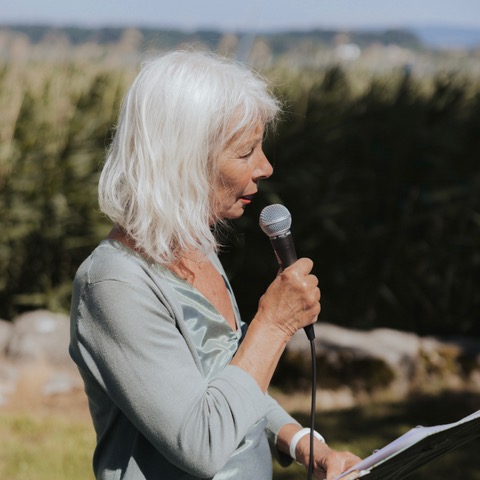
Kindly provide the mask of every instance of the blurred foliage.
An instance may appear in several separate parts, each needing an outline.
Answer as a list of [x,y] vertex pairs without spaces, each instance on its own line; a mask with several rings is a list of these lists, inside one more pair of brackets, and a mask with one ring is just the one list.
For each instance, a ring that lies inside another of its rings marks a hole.
[[[14,120],[8,149],[2,150],[0,183],[1,187],[0,204],[0,316],[8,318],[21,311],[41,307],[57,310],[68,310],[72,278],[79,264],[106,231],[106,221],[98,214],[96,184],[108,136],[118,109],[119,93],[111,74],[97,73],[86,79],[83,71],[68,65],[62,71],[56,70],[53,76],[47,75],[37,88],[31,87],[21,90],[18,107],[12,116]],[[15,86],[11,78],[4,81],[9,83],[10,95],[14,98]],[[55,80],[60,77],[62,81],[61,86]]]
[[[480,171],[477,163],[480,156],[480,89],[474,78],[451,74],[437,74],[427,84],[413,77],[408,70],[360,80],[353,70],[346,71],[336,66],[327,69],[269,72],[281,79],[276,93],[285,101],[286,111],[275,135],[266,140],[265,151],[276,167],[274,177],[261,185],[261,195],[234,227],[222,255],[245,319],[252,318],[259,298],[277,270],[268,241],[258,227],[258,213],[267,203],[282,202],[291,210],[298,255],[313,257],[322,288],[322,320],[356,328],[390,327],[418,332],[480,334],[476,316],[480,306]],[[8,65],[0,68],[0,99],[5,106],[0,125],[0,317],[11,319],[19,312],[40,307],[68,311],[71,283],[76,268],[107,231],[110,225],[98,211],[96,184],[123,92],[131,77],[132,69],[63,63],[49,69],[49,65]]]
[[[322,290],[322,321],[364,329],[384,326],[426,334],[479,334],[480,282],[480,93],[477,85],[454,75],[440,75],[426,92],[408,71],[399,73],[396,78],[374,79],[361,95],[352,95],[351,79],[340,68],[333,68],[318,76],[318,81],[290,100],[290,107],[276,137],[264,149],[276,168],[273,178],[261,186],[265,202],[248,212],[248,218],[242,220],[242,240],[248,253],[241,259],[232,260],[233,285],[248,317],[255,312],[257,299],[268,283],[266,272],[275,273],[274,259],[267,241],[258,230],[256,218],[264,204],[278,202],[285,204],[293,215],[293,229],[298,255],[314,258]],[[280,96],[288,98],[288,92],[282,91]],[[238,254],[231,252],[227,257],[232,258]]]

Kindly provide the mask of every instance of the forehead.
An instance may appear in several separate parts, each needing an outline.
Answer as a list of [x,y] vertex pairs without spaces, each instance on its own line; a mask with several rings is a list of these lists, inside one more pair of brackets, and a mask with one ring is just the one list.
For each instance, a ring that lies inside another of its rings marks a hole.
[[227,145],[231,147],[262,140],[264,135],[265,127],[263,123],[259,122],[251,126],[251,127],[243,129],[232,136]]

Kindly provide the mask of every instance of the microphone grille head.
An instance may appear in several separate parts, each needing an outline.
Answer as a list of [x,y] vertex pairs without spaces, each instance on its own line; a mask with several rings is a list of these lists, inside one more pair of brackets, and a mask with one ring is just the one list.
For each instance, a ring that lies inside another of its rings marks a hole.
[[287,208],[280,204],[273,204],[264,208],[261,212],[259,222],[260,227],[268,237],[274,237],[289,232],[292,222],[290,213]]

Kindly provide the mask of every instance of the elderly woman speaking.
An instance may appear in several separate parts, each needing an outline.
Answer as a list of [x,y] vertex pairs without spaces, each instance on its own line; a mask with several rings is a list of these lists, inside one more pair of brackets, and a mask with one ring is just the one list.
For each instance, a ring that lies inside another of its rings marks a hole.
[[[218,245],[216,232],[227,220],[240,218],[257,193],[260,181],[272,175],[272,167],[262,151],[263,132],[277,116],[280,107],[263,80],[246,67],[208,53],[178,51],[165,54],[145,64],[125,96],[114,137],[99,182],[99,208],[114,222],[112,231],[81,265],[75,278],[71,314],[71,337],[70,352],[82,375],[97,437],[93,463],[96,479],[155,480],[205,479],[266,480],[272,478],[272,452],[284,466],[294,459],[308,466],[310,451],[306,430],[268,395],[267,390],[283,349],[296,331],[315,322],[320,311],[320,294],[317,278],[311,274],[312,261],[303,257],[279,274],[261,297],[256,315],[246,325],[241,319],[230,284],[217,257]],[[333,479],[359,460],[353,453],[332,451],[317,433],[314,446],[314,474],[321,479]]]

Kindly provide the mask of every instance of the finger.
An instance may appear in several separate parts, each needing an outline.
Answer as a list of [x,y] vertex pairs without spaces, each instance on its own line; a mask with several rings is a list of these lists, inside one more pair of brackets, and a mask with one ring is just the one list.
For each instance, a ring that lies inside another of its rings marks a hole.
[[306,296],[306,304],[310,307],[318,308],[317,307],[317,306],[320,302],[320,297],[321,297],[319,289],[314,289],[309,292]]
[[314,475],[315,479],[320,480],[325,480],[326,478],[326,472],[324,468],[320,466],[316,466],[314,469]]
[[284,270],[285,271],[296,271],[305,276],[309,274],[312,271],[313,267],[313,262],[311,259],[307,258],[304,257],[299,259],[291,265]]
[[349,474],[341,479],[342,480],[354,480],[358,478],[359,478],[360,472],[358,471],[354,471]]
[[[347,475],[341,477],[341,480],[354,480],[359,479],[362,475],[361,471],[357,470],[351,472]],[[327,477],[326,476],[326,480],[335,480],[341,475],[343,474],[339,473],[336,473],[332,475]]]
[[305,276],[305,280],[308,284],[309,286],[313,287],[317,287],[319,283],[318,277],[312,274],[308,274],[310,275]]

